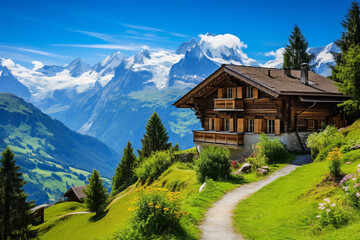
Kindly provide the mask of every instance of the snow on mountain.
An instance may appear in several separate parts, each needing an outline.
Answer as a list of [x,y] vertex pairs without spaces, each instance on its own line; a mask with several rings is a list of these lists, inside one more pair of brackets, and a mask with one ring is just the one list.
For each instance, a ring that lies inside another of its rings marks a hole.
[[90,70],[90,66],[86,63],[81,60],[80,58],[75,58],[70,64],[65,66],[65,69],[68,69],[70,73],[71,76],[76,78],[80,76],[84,73]]
[[331,66],[335,65],[335,61],[333,57],[332,52],[339,53],[340,49],[334,44],[336,43],[331,43],[323,47],[311,48],[310,47],[308,51],[309,53],[313,53],[315,54],[315,58],[311,63],[312,66],[315,72],[321,75],[325,76],[329,76],[332,74],[330,66]]
[[197,43],[195,39],[190,40],[192,41],[187,41],[181,44],[178,49],[177,49],[175,53],[178,54],[184,54],[188,51],[189,51],[194,47],[198,44]]
[[173,65],[170,72],[169,86],[175,86],[183,88],[196,86],[195,85],[205,78],[223,64],[232,64],[252,66],[261,66],[256,60],[250,58],[244,53],[242,49],[246,49],[247,45],[242,42],[238,37],[230,34],[224,34],[214,35],[210,33],[203,35],[199,35],[201,39],[199,43],[193,46],[190,50],[186,52],[184,56],[178,63]]
[[242,50],[247,48],[247,45],[243,42],[237,37],[233,35],[229,34],[222,34],[216,35],[208,33],[204,35],[199,35],[201,38],[199,46],[203,53],[211,60],[219,64],[231,64],[251,66],[260,66],[257,61],[248,57]]
[[0,60],[0,92],[5,92],[12,93],[26,99],[30,99],[30,93],[27,87],[25,86],[15,78],[9,70],[5,65],[2,65],[3,60]]
[[[333,57],[332,52],[336,52],[336,53],[340,52],[340,49],[334,44],[336,43],[331,43],[327,45],[322,47],[318,47],[310,48],[306,51],[311,54],[315,55],[314,61],[310,62],[310,64],[315,72],[321,75],[326,77],[331,75],[331,70],[330,66],[332,66],[336,63]],[[284,48],[280,48],[274,52],[274,51],[269,52],[264,55],[269,56],[276,58],[267,62],[262,66],[266,67],[277,68],[282,68],[283,66],[283,53],[285,49]]]

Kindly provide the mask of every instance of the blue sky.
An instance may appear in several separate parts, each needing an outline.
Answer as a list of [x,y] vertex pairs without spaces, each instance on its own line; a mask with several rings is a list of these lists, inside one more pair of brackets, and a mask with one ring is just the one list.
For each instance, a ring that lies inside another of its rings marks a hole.
[[214,1],[210,0],[204,1],[187,0],[177,1],[114,1],[102,0],[72,1],[64,0],[60,1],[46,0],[0,0],[0,20],[2,27],[0,34],[0,57],[9,58],[26,65],[35,60],[48,64],[66,64],[77,56],[90,64],[94,64],[113,52],[119,50],[124,53],[130,55],[145,47],[151,50],[165,49],[175,51],[180,44],[193,38],[199,39],[198,35],[208,32],[219,34],[229,33],[235,35],[248,46],[244,51],[250,57],[262,62],[269,60],[264,53],[283,47],[287,43],[289,35],[295,23],[299,25],[311,47],[323,46],[339,38],[343,29],[340,24],[351,4],[351,0],[287,1],[266,0],[260,1]]

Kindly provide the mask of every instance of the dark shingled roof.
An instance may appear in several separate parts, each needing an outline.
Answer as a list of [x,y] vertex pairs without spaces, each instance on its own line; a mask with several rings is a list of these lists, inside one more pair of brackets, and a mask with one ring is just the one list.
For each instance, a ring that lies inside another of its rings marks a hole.
[[64,197],[70,193],[72,191],[74,191],[75,195],[77,196],[79,200],[81,200],[85,198],[86,198],[86,194],[82,191],[87,188],[87,185],[83,185],[85,186],[79,186],[71,187],[65,194],[64,192]]
[[[264,85],[273,90],[279,94],[286,93],[303,93],[336,94],[341,94],[337,89],[337,87],[332,80],[322,76],[310,71],[308,75],[309,79],[309,85],[306,85],[300,82],[300,74],[301,70],[291,70],[291,76],[285,75],[283,69],[266,68],[231,65],[226,65],[225,67],[236,72],[241,74]],[[270,78],[268,75],[268,70],[270,70]]]
[[[282,95],[312,96],[317,97],[338,97],[347,98],[350,96],[346,96],[339,92],[337,88],[336,83],[332,80],[317,74],[309,71],[308,75],[309,85],[303,84],[300,80],[300,76],[301,70],[295,70],[291,69],[291,75],[289,76],[285,74],[283,69],[255,67],[225,64],[217,70],[182,97],[178,101],[173,104],[177,107],[187,107],[186,102],[190,99],[195,96],[205,88],[211,85],[218,77],[224,73],[226,73],[242,81],[263,91],[276,98]],[[268,71],[270,71],[270,76],[268,75]]]

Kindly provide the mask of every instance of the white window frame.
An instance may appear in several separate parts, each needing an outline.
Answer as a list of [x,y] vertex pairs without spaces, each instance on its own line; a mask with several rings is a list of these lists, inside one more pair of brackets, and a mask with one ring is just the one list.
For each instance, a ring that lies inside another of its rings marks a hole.
[[231,88],[227,88],[227,96],[226,94],[227,98],[233,98],[233,89]]
[[272,134],[276,133],[275,132],[275,120],[273,119],[268,119],[267,122],[267,133]]
[[246,98],[253,98],[253,87],[251,86],[247,86],[246,89]]
[[230,119],[229,118],[225,118],[224,121],[224,131],[230,131]]
[[247,132],[254,132],[254,119],[248,119],[247,126]]

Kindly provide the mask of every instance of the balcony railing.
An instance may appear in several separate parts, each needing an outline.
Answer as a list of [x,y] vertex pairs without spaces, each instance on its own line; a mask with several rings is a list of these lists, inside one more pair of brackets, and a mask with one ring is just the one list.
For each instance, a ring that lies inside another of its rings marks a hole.
[[222,98],[220,99],[214,99],[214,109],[217,110],[243,110],[244,106],[243,105],[243,100],[241,99],[236,99],[232,98],[226,99],[227,98]]
[[198,142],[216,144],[239,146],[244,144],[243,135],[243,133],[220,132],[211,131],[193,131],[194,137],[194,142]]

